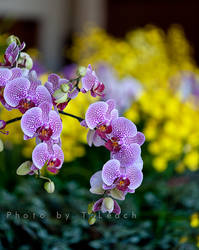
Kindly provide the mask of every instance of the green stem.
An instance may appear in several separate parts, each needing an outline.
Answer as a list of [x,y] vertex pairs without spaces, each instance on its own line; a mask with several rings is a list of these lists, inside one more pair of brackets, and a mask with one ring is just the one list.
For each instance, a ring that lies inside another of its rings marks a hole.
[[22,117],[18,117],[14,118],[10,120],[6,121],[6,125],[9,124],[10,124],[17,121],[21,120]]
[[37,176],[41,179],[48,180],[46,181],[52,182],[51,179],[44,176],[41,176],[40,170],[38,170],[38,172]]
[[59,111],[59,113],[64,115],[69,116],[76,119],[80,122],[82,122],[84,119],[78,116],[68,113],[67,113],[63,111]]
[[[63,111],[59,111],[59,113],[64,115],[69,116],[76,119],[80,122],[84,120],[83,118],[77,116]],[[12,119],[4,122],[6,122],[6,125],[9,124],[13,123],[17,121],[20,121],[22,117],[17,117]]]

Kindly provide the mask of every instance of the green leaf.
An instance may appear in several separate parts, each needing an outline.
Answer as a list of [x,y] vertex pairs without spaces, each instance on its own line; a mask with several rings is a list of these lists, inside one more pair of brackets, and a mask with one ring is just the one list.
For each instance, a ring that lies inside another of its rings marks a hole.
[[18,168],[16,172],[17,174],[18,175],[22,175],[20,176],[26,175],[31,171],[30,168],[32,164],[33,163],[29,161],[25,161],[27,162],[22,163]]
[[88,205],[88,214],[91,214],[93,211],[92,212],[93,208],[94,202],[90,203]]
[[55,189],[55,187],[54,182],[50,181],[51,182],[46,182],[44,185],[44,189],[49,193],[53,193]]
[[4,146],[2,140],[0,140],[0,151],[1,153],[4,149]]
[[91,215],[89,219],[88,220],[89,225],[93,225],[96,221],[96,216],[95,215]]

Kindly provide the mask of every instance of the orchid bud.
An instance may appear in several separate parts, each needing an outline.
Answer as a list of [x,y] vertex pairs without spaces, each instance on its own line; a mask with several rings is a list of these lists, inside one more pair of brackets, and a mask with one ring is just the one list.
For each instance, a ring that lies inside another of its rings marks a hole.
[[30,170],[31,171],[30,167],[31,169],[32,163],[33,162],[27,161],[23,163],[18,167],[18,168],[16,172],[18,174],[16,175],[21,175],[21,176],[29,174]]
[[69,91],[69,87],[68,84],[62,84],[61,86],[61,90],[65,93],[67,93]]
[[78,69],[78,74],[83,77],[84,76],[86,75],[87,69],[86,67],[80,66]]
[[89,225],[93,225],[96,221],[96,216],[95,215],[91,215],[89,219],[88,220]]
[[20,45],[21,44],[19,38],[16,36],[12,35],[8,37],[7,40],[7,44],[9,45],[14,42],[18,45]]
[[55,97],[55,102],[59,104],[62,103],[66,102],[66,101],[68,97],[69,96],[60,89],[59,89],[55,91],[53,95],[54,99]]
[[0,140],[0,151],[1,153],[4,149],[4,146],[2,140]]
[[89,203],[88,206],[88,214],[91,214],[93,211],[93,207],[94,203],[92,202],[93,203]]
[[53,193],[55,191],[55,187],[54,182],[50,181],[48,183],[47,181],[44,185],[44,189],[49,193]]
[[33,67],[33,63],[32,59],[27,53],[23,52],[21,52],[18,60],[18,64],[22,65],[23,67],[29,69],[29,70]]
[[112,210],[114,206],[114,202],[112,198],[108,197],[104,198],[104,201],[103,202],[105,206],[107,209],[108,210]]

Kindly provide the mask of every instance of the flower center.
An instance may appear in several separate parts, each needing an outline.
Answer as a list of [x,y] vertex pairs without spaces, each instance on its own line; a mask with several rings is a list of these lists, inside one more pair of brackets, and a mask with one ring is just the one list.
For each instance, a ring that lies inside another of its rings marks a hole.
[[112,138],[108,140],[105,144],[105,146],[109,151],[114,152],[119,152],[120,148],[121,148],[120,146],[119,139],[115,137],[112,137]]
[[28,98],[24,98],[26,99],[22,99],[19,104],[19,109],[21,113],[25,113],[27,110],[33,107],[35,107],[35,103],[30,99]]
[[112,128],[111,125],[108,125],[108,126],[104,124],[100,124],[97,126],[97,130],[96,131],[99,136],[104,139],[106,139],[106,134],[110,134],[112,132]]
[[47,164],[47,170],[53,173],[57,173],[58,171],[57,167],[59,167],[61,163],[61,161],[57,158],[53,158],[49,160]]
[[125,177],[121,177],[117,179],[116,182],[117,186],[116,184],[118,190],[125,191],[126,191],[130,183],[129,179]]
[[41,141],[48,141],[52,135],[53,131],[52,130],[49,126],[44,126],[40,127],[37,131],[38,136]]
[[106,130],[106,126],[105,125],[101,125],[98,129],[102,132],[105,132]]
[[95,94],[99,96],[103,96],[104,95],[104,91],[105,87],[103,83],[101,82],[97,82],[97,84],[95,84],[93,90]]
[[0,87],[0,96],[3,97],[4,89],[3,87]]
[[4,106],[5,104],[5,100],[3,95],[4,93],[4,87],[0,87],[0,101]]

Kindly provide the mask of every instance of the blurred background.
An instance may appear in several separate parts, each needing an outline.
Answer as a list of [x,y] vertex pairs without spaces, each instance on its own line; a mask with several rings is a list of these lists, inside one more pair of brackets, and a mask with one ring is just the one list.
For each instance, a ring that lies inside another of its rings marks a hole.
[[[55,72],[66,78],[74,77],[78,65],[86,66],[91,63],[108,90],[104,99],[114,98],[121,115],[131,119],[146,136],[146,141],[142,148],[144,180],[141,187],[133,194],[129,194],[124,202],[120,202],[122,213],[119,218],[110,217],[101,214],[93,226],[88,225],[86,212],[88,203],[95,201],[98,197],[89,193],[89,180],[92,174],[101,168],[109,158],[109,154],[105,148],[89,148],[86,144],[86,132],[77,121],[69,117],[64,118],[64,126],[62,140],[65,157],[65,163],[59,174],[51,177],[57,186],[54,194],[47,194],[43,189],[43,182],[31,176],[22,177],[16,176],[16,169],[22,162],[31,158],[34,142],[30,141],[24,142],[19,124],[15,123],[9,126],[9,136],[0,134],[0,139],[4,141],[5,150],[0,153],[0,249],[14,249],[27,250],[36,248],[41,249],[132,249],[199,249],[199,90],[199,33],[198,2],[193,0],[161,0],[39,0],[0,0],[0,55],[2,59],[8,35],[14,34],[27,43],[26,49],[34,60],[34,67],[43,83],[47,80],[47,73]],[[65,110],[83,117],[89,104],[97,100],[86,95],[79,95]],[[1,119],[8,120],[19,115],[16,111],[7,112],[0,106]]]

